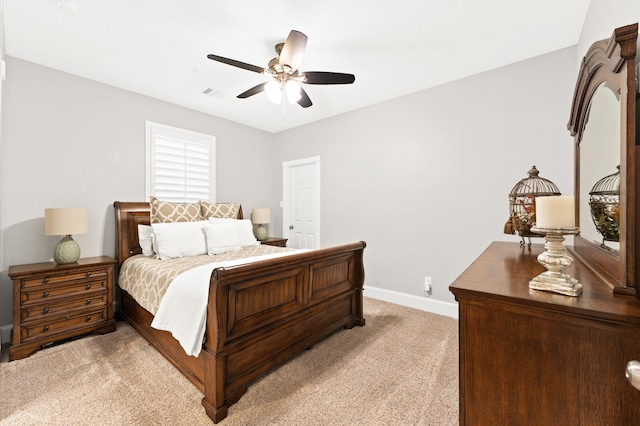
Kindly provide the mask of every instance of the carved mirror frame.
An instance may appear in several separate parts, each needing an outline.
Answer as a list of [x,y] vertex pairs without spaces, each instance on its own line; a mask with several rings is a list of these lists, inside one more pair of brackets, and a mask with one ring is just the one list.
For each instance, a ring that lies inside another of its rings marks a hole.
[[640,295],[640,282],[636,282],[636,277],[640,277],[640,266],[636,259],[636,247],[640,247],[636,234],[636,228],[638,217],[635,212],[639,195],[635,193],[640,187],[636,182],[638,178],[636,159],[636,97],[635,64],[637,45],[638,23],[615,29],[611,38],[596,42],[589,49],[582,62],[576,85],[568,128],[575,141],[575,188],[576,224],[580,227],[580,145],[585,127],[589,118],[589,109],[592,97],[602,83],[617,92],[620,102],[620,186],[619,252],[609,250],[581,236],[575,236],[572,253],[601,278],[615,293]]

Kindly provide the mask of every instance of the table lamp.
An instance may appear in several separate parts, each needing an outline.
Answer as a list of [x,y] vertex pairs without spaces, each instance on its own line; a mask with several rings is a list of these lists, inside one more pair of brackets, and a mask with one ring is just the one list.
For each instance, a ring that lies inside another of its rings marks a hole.
[[267,238],[267,229],[263,225],[270,223],[270,208],[253,208],[251,216],[253,224],[257,224],[258,226],[256,230],[256,238],[261,241]]
[[53,259],[58,264],[76,263],[80,257],[81,250],[77,242],[72,238],[72,234],[80,234],[88,232],[88,214],[87,209],[81,208],[47,208],[45,211],[45,235],[62,235],[63,237],[54,248]]

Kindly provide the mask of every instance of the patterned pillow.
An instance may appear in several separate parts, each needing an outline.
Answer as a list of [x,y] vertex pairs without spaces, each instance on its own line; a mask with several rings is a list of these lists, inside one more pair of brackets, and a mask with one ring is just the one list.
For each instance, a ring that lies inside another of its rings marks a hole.
[[150,197],[150,209],[151,223],[192,222],[202,220],[200,203],[176,203],[158,200],[156,197]]
[[205,201],[200,201],[201,209],[201,215],[203,219],[214,218],[237,218],[238,213],[240,208],[240,204],[236,202],[230,203],[219,203],[215,204]]

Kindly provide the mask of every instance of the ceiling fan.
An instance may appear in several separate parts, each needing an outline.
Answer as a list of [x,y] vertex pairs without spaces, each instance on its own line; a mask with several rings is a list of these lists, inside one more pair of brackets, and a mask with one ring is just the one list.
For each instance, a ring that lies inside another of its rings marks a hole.
[[238,95],[237,98],[246,98],[265,91],[271,100],[276,103],[280,103],[284,95],[292,103],[296,102],[304,108],[310,107],[312,103],[308,95],[299,83],[322,85],[343,84],[352,84],[356,77],[352,74],[317,71],[299,71],[298,68],[301,62],[307,42],[307,35],[293,29],[289,34],[285,42],[276,44],[275,49],[278,56],[269,61],[268,69],[212,54],[206,55],[209,59],[258,73],[271,76],[274,80],[259,84]]

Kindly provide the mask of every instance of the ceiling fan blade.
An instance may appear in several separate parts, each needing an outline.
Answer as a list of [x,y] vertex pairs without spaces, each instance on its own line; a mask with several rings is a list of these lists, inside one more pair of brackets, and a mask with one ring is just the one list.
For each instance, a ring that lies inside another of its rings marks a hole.
[[319,84],[323,85],[336,84],[352,84],[355,80],[355,76],[352,74],[340,73],[328,72],[312,71],[302,73],[303,77],[302,82],[308,84]]
[[300,88],[300,91],[301,97],[297,102],[298,104],[304,108],[307,108],[313,105],[308,95],[304,89]]
[[240,68],[258,73],[271,75],[272,73],[271,71],[261,67],[249,64],[239,61],[219,56],[211,54],[207,55],[207,57],[212,60],[216,61],[230,65]]
[[267,83],[266,82],[257,85],[238,95],[237,98],[247,98],[256,94],[263,92]]
[[307,43],[307,35],[293,29],[288,36],[285,42],[279,57],[279,64],[283,66],[288,65],[293,71],[297,70],[301,62]]

